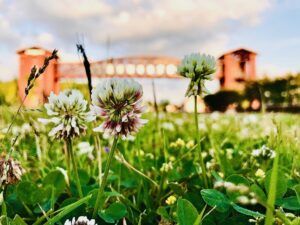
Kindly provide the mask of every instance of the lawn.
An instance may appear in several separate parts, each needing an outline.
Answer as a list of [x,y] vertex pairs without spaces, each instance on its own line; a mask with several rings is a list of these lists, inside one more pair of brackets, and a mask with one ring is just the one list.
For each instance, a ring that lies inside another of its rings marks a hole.
[[[175,224],[186,225],[201,224],[206,225],[223,224],[265,224],[266,208],[271,212],[273,224],[299,224],[300,208],[300,183],[299,126],[300,116],[289,114],[244,114],[230,113],[226,114],[216,113],[198,115],[199,121],[200,149],[197,144],[193,114],[183,113],[166,113],[160,112],[157,118],[154,113],[148,112],[142,116],[149,121],[133,138],[118,141],[105,188],[102,209],[97,212],[96,220],[97,224]],[[4,199],[2,203],[2,224],[60,224],[73,217],[86,216],[91,219],[99,187],[99,169],[103,173],[112,144],[113,138],[92,131],[92,126],[100,124],[99,119],[93,123],[89,123],[86,134],[73,139],[73,147],[83,196],[79,197],[73,170],[69,171],[65,155],[66,143],[55,138],[50,138],[48,134],[51,128],[40,123],[37,119],[46,117],[45,112],[35,111],[23,111],[17,117],[8,138],[9,142],[4,140],[6,130],[2,130],[1,155],[5,157],[11,141],[15,141],[11,156],[21,164],[25,171],[20,182],[5,186]],[[11,121],[17,107],[1,106],[1,127],[7,127]],[[206,172],[204,178],[201,167],[201,157],[204,161]],[[95,142],[99,136],[99,145]]]

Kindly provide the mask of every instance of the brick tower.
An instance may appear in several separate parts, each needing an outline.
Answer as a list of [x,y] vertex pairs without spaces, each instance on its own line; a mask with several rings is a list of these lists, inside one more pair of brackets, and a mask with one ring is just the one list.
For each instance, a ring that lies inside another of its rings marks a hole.
[[[45,102],[51,91],[58,92],[58,63],[58,59],[53,59],[50,63],[46,70],[36,81],[34,87],[30,91],[25,102],[25,106],[35,107],[40,105]],[[51,52],[45,49],[37,47],[31,47],[24,49],[18,51],[19,59],[19,67],[18,88],[18,92],[21,99],[23,99],[25,95],[24,91],[27,84],[28,77],[32,68],[35,64],[38,68],[42,66],[45,58],[51,55]]]
[[234,50],[226,53],[219,57],[219,68],[218,72],[217,77],[220,81],[221,88],[225,89],[238,90],[242,90],[244,87],[245,81],[255,80],[256,76],[256,55],[258,54],[253,51],[243,48],[239,48],[241,49]]

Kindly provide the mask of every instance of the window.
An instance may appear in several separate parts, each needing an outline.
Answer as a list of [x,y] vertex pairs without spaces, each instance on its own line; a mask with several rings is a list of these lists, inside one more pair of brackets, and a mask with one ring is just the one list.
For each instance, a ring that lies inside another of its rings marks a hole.
[[162,64],[158,64],[156,67],[156,71],[158,75],[161,75],[165,73],[165,66]]

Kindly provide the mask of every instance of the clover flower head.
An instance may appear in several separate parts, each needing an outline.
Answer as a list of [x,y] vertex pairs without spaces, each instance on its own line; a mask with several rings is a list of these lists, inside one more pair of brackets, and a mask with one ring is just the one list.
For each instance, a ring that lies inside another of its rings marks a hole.
[[195,95],[194,96],[203,94],[202,93],[202,91],[205,91],[204,82],[206,80],[211,80],[211,76],[216,70],[216,61],[214,57],[210,55],[202,54],[198,53],[195,53],[185,56],[181,63],[178,67],[178,73],[182,76],[191,79],[188,89],[186,93],[186,96],[191,97],[189,96]]
[[21,179],[21,177],[25,172],[25,170],[21,167],[20,163],[12,159],[4,160],[6,159],[0,159],[0,187],[4,186],[2,185],[14,184],[18,183]]
[[250,203],[250,199],[246,196],[242,195],[243,196],[239,196],[237,199],[237,201],[241,204],[246,205]]
[[181,138],[178,138],[175,142],[171,142],[170,145],[170,147],[175,148],[183,148],[185,145],[184,139],[183,141]]
[[78,153],[78,155],[86,155],[90,160],[94,160],[93,149],[94,151],[94,146],[90,145],[90,143],[88,142],[80,142],[77,146],[79,150]]
[[167,173],[173,169],[173,165],[172,162],[167,162],[169,163],[163,163],[160,169],[160,172],[165,173]]
[[57,95],[51,93],[49,97],[49,102],[44,105],[50,118],[46,119],[40,117],[39,121],[45,124],[49,124],[50,123],[54,124],[54,128],[49,132],[49,136],[53,136],[57,138],[62,139],[72,138],[84,134],[87,128],[85,123],[92,121],[95,117],[89,112],[87,112],[87,102],[84,98],[80,91],[76,90],[66,90]]
[[71,221],[69,220],[65,221],[64,225],[97,225],[94,219],[89,220],[86,216],[79,216],[77,220],[73,217]]
[[161,125],[162,128],[166,130],[173,131],[175,128],[173,124],[174,123],[167,122],[163,122]]
[[166,204],[168,205],[172,205],[176,202],[177,198],[173,195],[169,196],[166,200]]
[[264,178],[265,176],[265,172],[261,169],[260,168],[255,172],[255,176],[260,178]]
[[96,115],[104,117],[104,122],[98,127],[94,129],[94,131],[103,132],[105,134],[110,136],[119,135],[123,138],[129,138],[133,133],[137,132],[140,127],[147,122],[147,121],[140,118],[142,113],[146,109],[141,105],[142,101],[142,97],[143,93],[141,85],[135,81],[131,79],[121,79],[113,78],[111,79],[107,79],[98,84],[92,91],[92,109]]
[[267,159],[271,159],[275,158],[276,154],[276,152],[265,145],[262,146],[262,147],[258,149],[254,149],[251,154],[252,154],[253,157],[262,159],[267,160]]
[[195,143],[194,144],[194,140],[191,140],[186,143],[186,147],[190,149],[194,147]]

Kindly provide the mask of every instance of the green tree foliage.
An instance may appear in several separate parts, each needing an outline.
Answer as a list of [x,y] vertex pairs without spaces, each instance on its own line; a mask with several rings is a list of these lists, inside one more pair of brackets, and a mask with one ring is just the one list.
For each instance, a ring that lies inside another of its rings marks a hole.
[[238,92],[234,91],[226,90],[222,90],[216,93],[217,94],[209,95],[205,96],[204,101],[211,111],[220,111],[225,112],[228,107],[231,104],[239,103],[241,99],[241,95]]
[[[212,95],[207,95],[204,100],[207,105],[211,111],[225,111],[229,105],[233,104],[237,104],[237,109],[243,108],[241,105],[243,101],[247,101],[250,103],[255,100],[261,102],[268,107],[292,107],[300,105],[300,73],[293,76],[289,74],[285,77],[271,80],[269,79],[264,79],[250,82],[246,83],[245,88],[242,93],[232,90],[222,90]],[[249,103],[248,109],[250,109],[250,105]]]
[[18,99],[17,86],[17,81],[15,80],[7,82],[0,82],[0,105],[11,105],[16,103],[20,100]]

